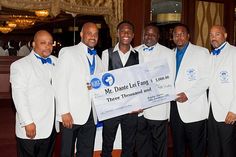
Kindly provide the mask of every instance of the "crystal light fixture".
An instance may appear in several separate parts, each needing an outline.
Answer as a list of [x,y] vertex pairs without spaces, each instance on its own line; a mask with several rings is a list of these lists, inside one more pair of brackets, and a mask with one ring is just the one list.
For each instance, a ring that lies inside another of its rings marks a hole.
[[13,29],[18,25],[13,21],[7,21],[6,24],[7,22],[7,26]]
[[41,18],[44,18],[48,16],[49,14],[48,10],[36,10],[35,13],[35,15]]
[[5,26],[0,26],[0,32],[4,33],[5,34],[11,32],[13,29],[9,27]]
[[24,29],[32,27],[35,23],[36,21],[35,17],[31,16],[15,15],[13,15],[13,18],[12,18],[14,22],[17,26],[17,28]]

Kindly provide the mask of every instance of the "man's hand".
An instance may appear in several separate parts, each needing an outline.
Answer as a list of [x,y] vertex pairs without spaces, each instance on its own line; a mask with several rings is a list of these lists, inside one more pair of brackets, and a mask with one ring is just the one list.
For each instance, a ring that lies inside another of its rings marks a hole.
[[36,125],[34,123],[30,123],[32,124],[29,124],[25,126],[26,136],[31,139],[33,139],[36,135]]
[[92,85],[89,83],[87,83],[87,88],[88,90],[92,90]]
[[65,113],[67,114],[63,114],[62,117],[62,123],[64,127],[68,128],[72,128],[73,120],[73,119],[70,113]]
[[138,114],[143,112],[143,109],[138,109],[140,110],[133,111],[129,114],[139,113]]
[[227,117],[226,115],[225,122],[226,124],[230,124],[233,125],[235,123],[236,119],[236,114],[235,114],[232,112],[228,112]]
[[185,93],[183,92],[182,92],[178,94],[177,95],[176,101],[182,103],[186,102],[188,99]]

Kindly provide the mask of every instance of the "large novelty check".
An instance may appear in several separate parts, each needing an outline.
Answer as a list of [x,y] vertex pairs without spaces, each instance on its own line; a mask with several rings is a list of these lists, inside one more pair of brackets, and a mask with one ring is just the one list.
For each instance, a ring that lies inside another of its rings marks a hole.
[[166,60],[157,60],[154,62],[150,62],[119,69],[114,70],[102,73],[97,75],[93,75],[90,82],[93,88],[91,91],[93,101],[97,114],[98,118],[100,121],[125,114],[134,111],[147,108],[161,104],[173,100],[175,96],[173,80],[173,76],[170,73],[170,69],[168,64]]

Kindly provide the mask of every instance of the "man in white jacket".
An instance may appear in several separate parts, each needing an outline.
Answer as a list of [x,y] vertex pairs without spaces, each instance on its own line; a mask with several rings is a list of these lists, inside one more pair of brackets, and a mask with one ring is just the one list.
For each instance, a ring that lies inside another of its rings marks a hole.
[[190,151],[192,157],[205,157],[206,137],[206,120],[208,115],[209,105],[208,107],[207,96],[206,91],[209,85],[209,81],[211,70],[211,57],[209,51],[205,48],[191,44],[189,41],[189,30],[187,26],[183,24],[179,24],[174,28],[173,33],[173,40],[176,45],[175,51],[176,59],[176,68],[175,87],[177,95],[176,101],[173,101],[171,105],[170,120],[173,138],[174,147],[174,151],[173,153],[175,157],[181,157],[185,156],[185,152],[186,144],[188,144]]
[[[157,157],[155,156],[162,157],[167,157],[167,143],[168,121],[170,109],[170,103],[168,102],[163,104],[146,109],[143,112],[143,116],[138,117],[138,128],[136,138],[136,149],[138,157]],[[174,81],[175,69],[175,59],[173,51],[166,47],[158,43],[159,37],[159,28],[153,22],[145,27],[144,34],[144,43],[136,48],[140,55],[140,63],[145,62],[153,61],[157,60],[162,59],[166,60],[169,66],[172,81]]]
[[103,71],[102,63],[94,48],[97,44],[99,31],[95,23],[88,22],[84,24],[80,33],[81,38],[81,42],[76,45],[62,48],[59,53],[59,57],[58,62],[56,69],[55,87],[56,91],[57,109],[57,120],[61,122],[61,131],[62,135],[61,146],[61,157],[69,157],[74,156],[75,147],[76,145],[76,157],[80,156],[85,157],[91,157],[93,154],[95,135],[96,129],[95,124],[96,118],[95,113],[92,106],[92,102],[87,85],[89,76]]
[[23,58],[12,63],[10,70],[10,81],[11,83],[13,100],[16,108],[16,136],[18,153],[18,157],[51,157],[53,152],[53,148],[55,140],[55,129],[54,125],[55,119],[55,113],[54,90],[52,86],[53,78],[54,66],[57,58],[51,55],[53,48],[53,39],[51,35],[46,30],[41,30],[36,33],[34,37],[33,45],[33,49],[29,55]]
[[236,157],[236,151],[235,147],[236,143],[236,127],[235,123],[236,119],[236,62],[236,47],[231,45],[226,41],[227,35],[224,27],[216,25],[211,28],[210,33],[210,40],[211,44],[214,49],[211,53],[213,57],[214,67],[214,71],[209,90],[210,113],[208,123],[208,145],[209,143],[208,152],[209,150],[208,157]]

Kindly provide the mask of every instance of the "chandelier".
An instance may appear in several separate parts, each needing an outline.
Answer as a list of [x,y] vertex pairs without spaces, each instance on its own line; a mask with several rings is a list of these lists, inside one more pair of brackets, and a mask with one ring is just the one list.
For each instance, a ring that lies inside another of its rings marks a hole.
[[41,18],[44,18],[48,16],[49,14],[48,10],[36,10],[35,13],[35,15]]
[[13,22],[7,21],[3,23],[0,27],[0,32],[5,34],[11,32],[16,26],[17,25]]
[[34,15],[10,15],[6,18],[7,20],[0,23],[0,33],[8,33],[15,29],[27,29],[32,27],[37,21],[41,21],[49,15],[49,11],[47,9],[43,9],[41,10],[30,10],[32,11],[36,14]]
[[7,22],[7,26],[13,29],[18,25],[13,21],[7,21],[6,24]]
[[5,34],[11,32],[13,29],[7,26],[0,26],[0,32]]
[[34,16],[29,16],[25,15],[27,16],[19,15],[13,15],[12,20],[16,24],[18,28],[23,29],[29,28],[33,26],[35,24],[36,20]]

